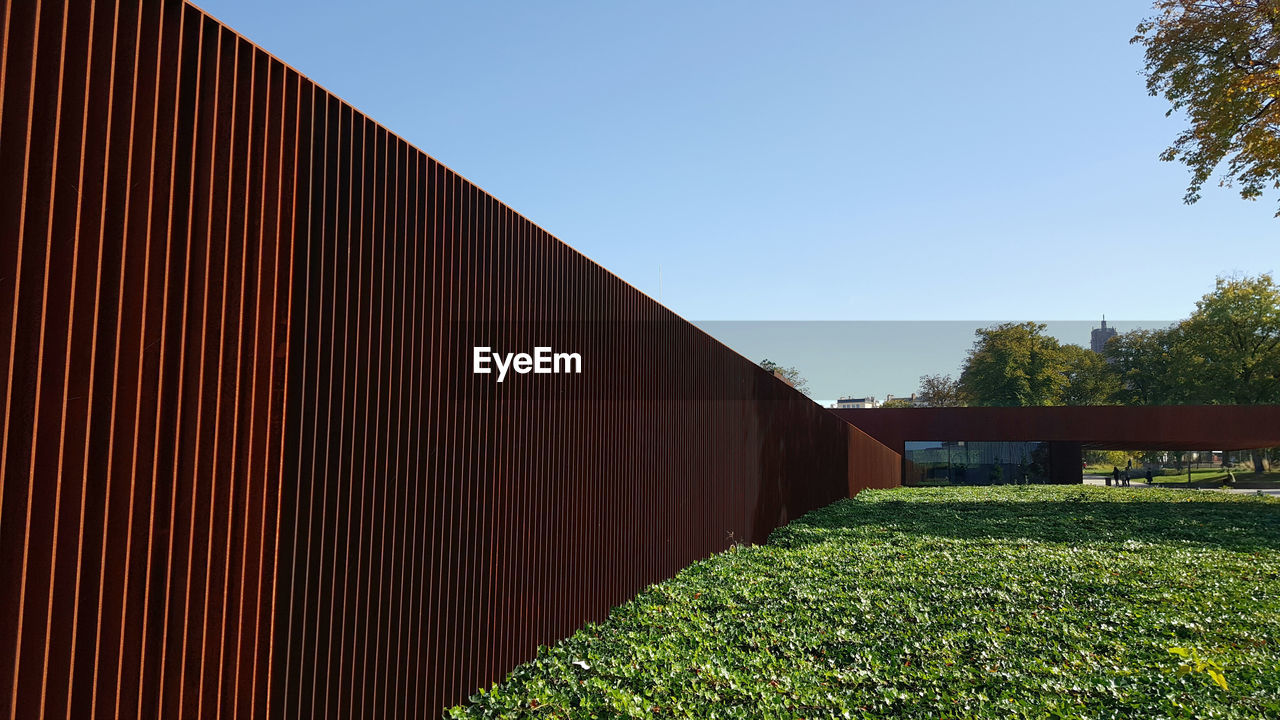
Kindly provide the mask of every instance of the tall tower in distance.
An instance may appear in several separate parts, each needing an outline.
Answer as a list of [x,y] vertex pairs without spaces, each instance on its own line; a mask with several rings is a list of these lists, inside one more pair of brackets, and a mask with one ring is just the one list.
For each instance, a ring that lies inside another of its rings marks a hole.
[[1091,333],[1091,350],[1096,353],[1102,353],[1108,340],[1117,335],[1117,331],[1113,328],[1108,328],[1104,315],[1103,315],[1100,328],[1094,328]]

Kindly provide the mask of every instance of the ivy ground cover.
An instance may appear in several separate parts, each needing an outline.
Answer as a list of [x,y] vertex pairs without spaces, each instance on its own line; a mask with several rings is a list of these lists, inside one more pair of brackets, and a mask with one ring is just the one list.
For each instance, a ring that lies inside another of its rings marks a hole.
[[925,488],[869,491],[805,516],[772,534],[768,545],[733,549],[693,565],[614,610],[606,621],[587,626],[448,713],[453,717],[938,718],[1280,718],[1280,500],[1203,491],[1086,487]]

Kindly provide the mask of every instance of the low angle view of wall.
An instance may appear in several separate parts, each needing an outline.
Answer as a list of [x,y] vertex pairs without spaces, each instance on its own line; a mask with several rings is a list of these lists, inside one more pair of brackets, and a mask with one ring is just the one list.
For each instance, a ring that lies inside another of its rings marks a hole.
[[652,583],[737,542],[758,543],[787,521],[865,488],[897,485],[902,457],[713,339],[195,7],[175,0],[117,3],[36,1],[5,3],[0,88],[0,373],[5,384],[0,522],[0,694],[9,717],[415,717],[435,715]]

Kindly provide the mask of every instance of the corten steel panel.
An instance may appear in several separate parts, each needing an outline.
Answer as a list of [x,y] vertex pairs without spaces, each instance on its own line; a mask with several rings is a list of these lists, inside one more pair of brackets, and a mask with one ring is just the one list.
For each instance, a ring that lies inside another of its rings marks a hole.
[[[10,1],[0,18],[0,378],[4,389],[0,468],[0,717],[431,717],[654,581],[736,541],[761,541],[777,525],[861,488],[896,482],[896,456],[193,7],[179,2]],[[501,384],[468,370],[473,345],[527,352],[537,343],[583,355],[583,375],[514,376]]]
[[1237,406],[1211,406],[1145,406],[999,407],[851,409],[829,411],[854,425],[894,450],[902,451],[906,441],[1058,441],[1079,443],[1094,448],[1228,450],[1280,446],[1280,405]]
[[900,486],[903,473],[903,457],[851,424],[848,428],[849,497],[853,497],[860,490],[873,488],[882,489]]

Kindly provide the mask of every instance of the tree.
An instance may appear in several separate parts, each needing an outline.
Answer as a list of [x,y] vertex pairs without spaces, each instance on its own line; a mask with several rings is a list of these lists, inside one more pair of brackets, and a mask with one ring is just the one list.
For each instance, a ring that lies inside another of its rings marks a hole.
[[1108,342],[1103,354],[1112,364],[1120,384],[1116,396],[1123,405],[1168,405],[1194,402],[1193,393],[1198,362],[1192,355],[1183,339],[1184,330],[1180,324],[1163,329],[1151,330],[1139,329],[1120,334]]
[[[1183,323],[1185,343],[1200,362],[1197,401],[1205,403],[1252,404],[1280,404],[1280,290],[1268,273],[1256,277],[1218,278],[1213,292],[1205,295],[1197,304],[1197,310]],[[1257,473],[1269,469],[1269,460],[1264,450],[1254,449],[1251,455]]]
[[1100,465],[1104,466],[1109,465],[1116,467],[1124,468],[1133,457],[1132,453],[1116,450],[1108,450],[1086,449],[1082,454],[1086,462],[1091,465]]
[[[1118,397],[1127,404],[1144,405],[1175,404],[1280,404],[1280,289],[1269,274],[1252,277],[1218,278],[1214,290],[1198,301],[1196,310],[1186,320],[1163,330],[1128,332],[1109,342],[1105,354],[1112,360],[1122,384]],[[1265,451],[1253,451],[1254,468],[1261,472],[1270,465]]]
[[965,403],[962,389],[958,380],[954,379],[949,375],[939,374],[920,376],[920,384],[919,395],[927,407],[952,407],[963,406]]
[[785,367],[773,362],[766,358],[760,362],[760,366],[767,371],[782,379],[798,391],[809,396],[809,389],[806,381],[795,367]]
[[914,406],[911,400],[907,398],[894,398],[881,403],[879,407],[884,409],[901,408],[912,408]]
[[1198,301],[1196,310],[1182,325],[1183,342],[1200,360],[1197,401],[1207,403],[1246,404],[1280,404],[1280,291],[1269,274],[1255,277],[1217,278],[1215,290]]
[[1266,404],[1280,402],[1280,290],[1269,275],[1231,279],[1219,278],[1214,291],[1203,297],[1190,317],[1168,328],[1157,330],[1136,330],[1119,335],[1108,344],[1105,354],[1111,360],[1123,386],[1118,395],[1126,404],[1143,405],[1188,404]]
[[1145,47],[1145,74],[1147,89],[1152,96],[1164,96],[1172,105],[1166,115],[1184,111],[1190,124],[1160,156],[1163,161],[1180,161],[1188,166],[1193,177],[1183,200],[1190,205],[1199,199],[1202,186],[1224,162],[1225,172],[1219,185],[1237,188],[1244,199],[1258,199],[1267,188],[1280,188],[1280,4],[1274,0],[1156,0],[1153,8],[1157,14],[1139,24],[1131,42]]
[[1058,340],[1044,334],[1045,324],[1028,322],[1024,323],[1006,323],[976,331],[977,338],[967,357],[959,382],[965,393],[973,404],[981,406],[1035,406],[1052,405],[1059,402],[1065,382],[1066,361]]
[[1120,381],[1117,373],[1110,363],[1101,355],[1077,345],[1065,345],[1060,348],[1065,362],[1065,382],[1059,402],[1064,405],[1099,405],[1114,404],[1120,389]]

